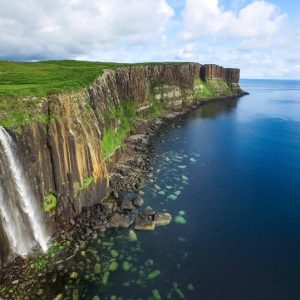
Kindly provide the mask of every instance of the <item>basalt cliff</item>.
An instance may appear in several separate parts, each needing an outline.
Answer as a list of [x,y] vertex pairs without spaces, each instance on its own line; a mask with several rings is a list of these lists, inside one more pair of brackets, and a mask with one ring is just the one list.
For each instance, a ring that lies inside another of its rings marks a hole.
[[[16,199],[22,197],[22,178],[14,178],[14,166],[9,164],[8,156],[12,150],[18,160],[27,184],[34,200],[35,217],[39,216],[39,223],[33,223],[27,235],[29,240],[36,241],[38,236],[33,227],[42,223],[49,237],[58,229],[66,226],[71,218],[81,213],[83,207],[92,206],[106,197],[110,190],[108,165],[115,161],[114,153],[120,147],[124,138],[132,128],[131,120],[137,116],[141,119],[157,116],[163,111],[176,111],[202,100],[241,96],[244,92],[239,88],[240,69],[228,69],[215,65],[201,65],[197,63],[171,64],[147,64],[107,70],[93,82],[91,86],[79,92],[64,94],[53,94],[43,99],[36,108],[36,114],[46,115],[46,122],[34,122],[24,125],[5,128],[0,145],[0,203],[3,207],[0,220],[0,266],[8,259],[17,246],[7,232],[10,227],[9,222],[14,222],[7,213],[17,206],[19,213],[14,217],[19,220],[23,218],[24,232],[30,227],[26,210]],[[6,149],[4,144],[10,142],[10,146]]]

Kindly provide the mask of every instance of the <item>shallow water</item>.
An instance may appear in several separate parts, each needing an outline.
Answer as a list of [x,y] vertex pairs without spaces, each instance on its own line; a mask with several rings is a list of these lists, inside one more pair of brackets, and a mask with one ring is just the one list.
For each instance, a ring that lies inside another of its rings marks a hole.
[[[153,233],[137,232],[138,242],[128,242],[126,230],[106,233],[99,245],[97,241],[90,241],[87,256],[80,255],[68,263],[80,274],[75,287],[75,294],[79,293],[80,299],[92,299],[96,295],[103,299],[221,299],[300,299],[300,96],[300,81],[242,81],[242,87],[252,94],[243,98],[212,103],[190,113],[181,120],[175,122],[160,138],[156,146],[157,157],[153,163],[153,182],[149,182],[144,190],[145,203],[157,210],[167,209],[173,216],[173,221],[169,226],[157,228]],[[67,275],[55,285],[56,294],[63,291],[68,279]],[[103,281],[103,274],[112,262],[111,268],[117,270],[109,272],[108,282]],[[98,261],[101,267],[100,273],[95,275],[95,266]],[[73,289],[70,282],[70,294]]]

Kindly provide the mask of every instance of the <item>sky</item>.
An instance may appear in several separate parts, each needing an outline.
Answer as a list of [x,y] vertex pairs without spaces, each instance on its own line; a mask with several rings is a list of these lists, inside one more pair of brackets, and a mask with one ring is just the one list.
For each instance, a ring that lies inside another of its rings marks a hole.
[[25,0],[0,0],[0,60],[34,61],[39,60],[62,59],[127,62],[164,61],[193,61],[203,63],[213,63],[229,67],[240,67],[242,78],[261,78],[300,79],[300,1],[292,0],[179,0]]

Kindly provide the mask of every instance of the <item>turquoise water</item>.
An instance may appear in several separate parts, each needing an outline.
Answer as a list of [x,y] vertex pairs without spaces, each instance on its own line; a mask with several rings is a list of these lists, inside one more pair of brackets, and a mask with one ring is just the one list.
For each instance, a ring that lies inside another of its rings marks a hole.
[[[80,275],[75,285],[75,293],[79,293],[81,299],[91,299],[96,295],[104,299],[147,299],[250,299],[300,299],[300,111],[300,81],[269,81],[243,80],[241,86],[252,94],[243,98],[212,103],[190,113],[167,129],[156,144],[157,157],[153,163],[153,178],[144,189],[145,203],[158,210],[165,209],[173,215],[174,221],[168,226],[159,228],[153,233],[137,232],[138,242],[128,242],[127,231],[110,232],[103,236],[101,243],[91,240],[88,248],[93,250],[69,263]],[[107,283],[102,279],[112,261],[117,269],[110,272]],[[57,294],[66,282],[61,277],[60,284],[55,286]],[[97,261],[103,270],[98,274],[94,274]],[[70,283],[70,290],[74,288]]]

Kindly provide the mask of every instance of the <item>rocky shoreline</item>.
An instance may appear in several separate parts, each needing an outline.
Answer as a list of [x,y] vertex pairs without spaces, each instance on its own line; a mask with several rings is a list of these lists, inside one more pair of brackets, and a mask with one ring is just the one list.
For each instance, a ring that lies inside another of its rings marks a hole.
[[[169,126],[170,122],[207,103],[213,101],[223,100],[225,98],[197,102],[198,103],[188,108],[185,108],[178,112],[168,112],[154,119],[141,121],[126,141],[125,147],[119,150],[109,164],[110,184],[110,195],[99,204],[92,207],[84,208],[81,215],[75,218],[70,218],[68,227],[58,232],[53,238],[53,242],[46,259],[37,251],[29,260],[18,257],[11,263],[3,268],[0,277],[0,299],[46,299],[42,287],[49,275],[55,271],[60,273],[64,268],[64,262],[72,259],[77,252],[84,251],[87,239],[95,240],[106,231],[112,228],[130,229],[128,235],[130,241],[135,239],[135,230],[153,231],[156,226],[167,225],[172,221],[172,216],[166,212],[157,212],[150,207],[143,208],[144,200],[140,191],[146,181],[152,180],[153,172],[151,165],[152,161],[155,156],[154,143],[165,127]],[[43,259],[44,264],[37,273],[36,264]],[[59,295],[53,299],[63,299]],[[72,271],[69,276],[72,280]]]

